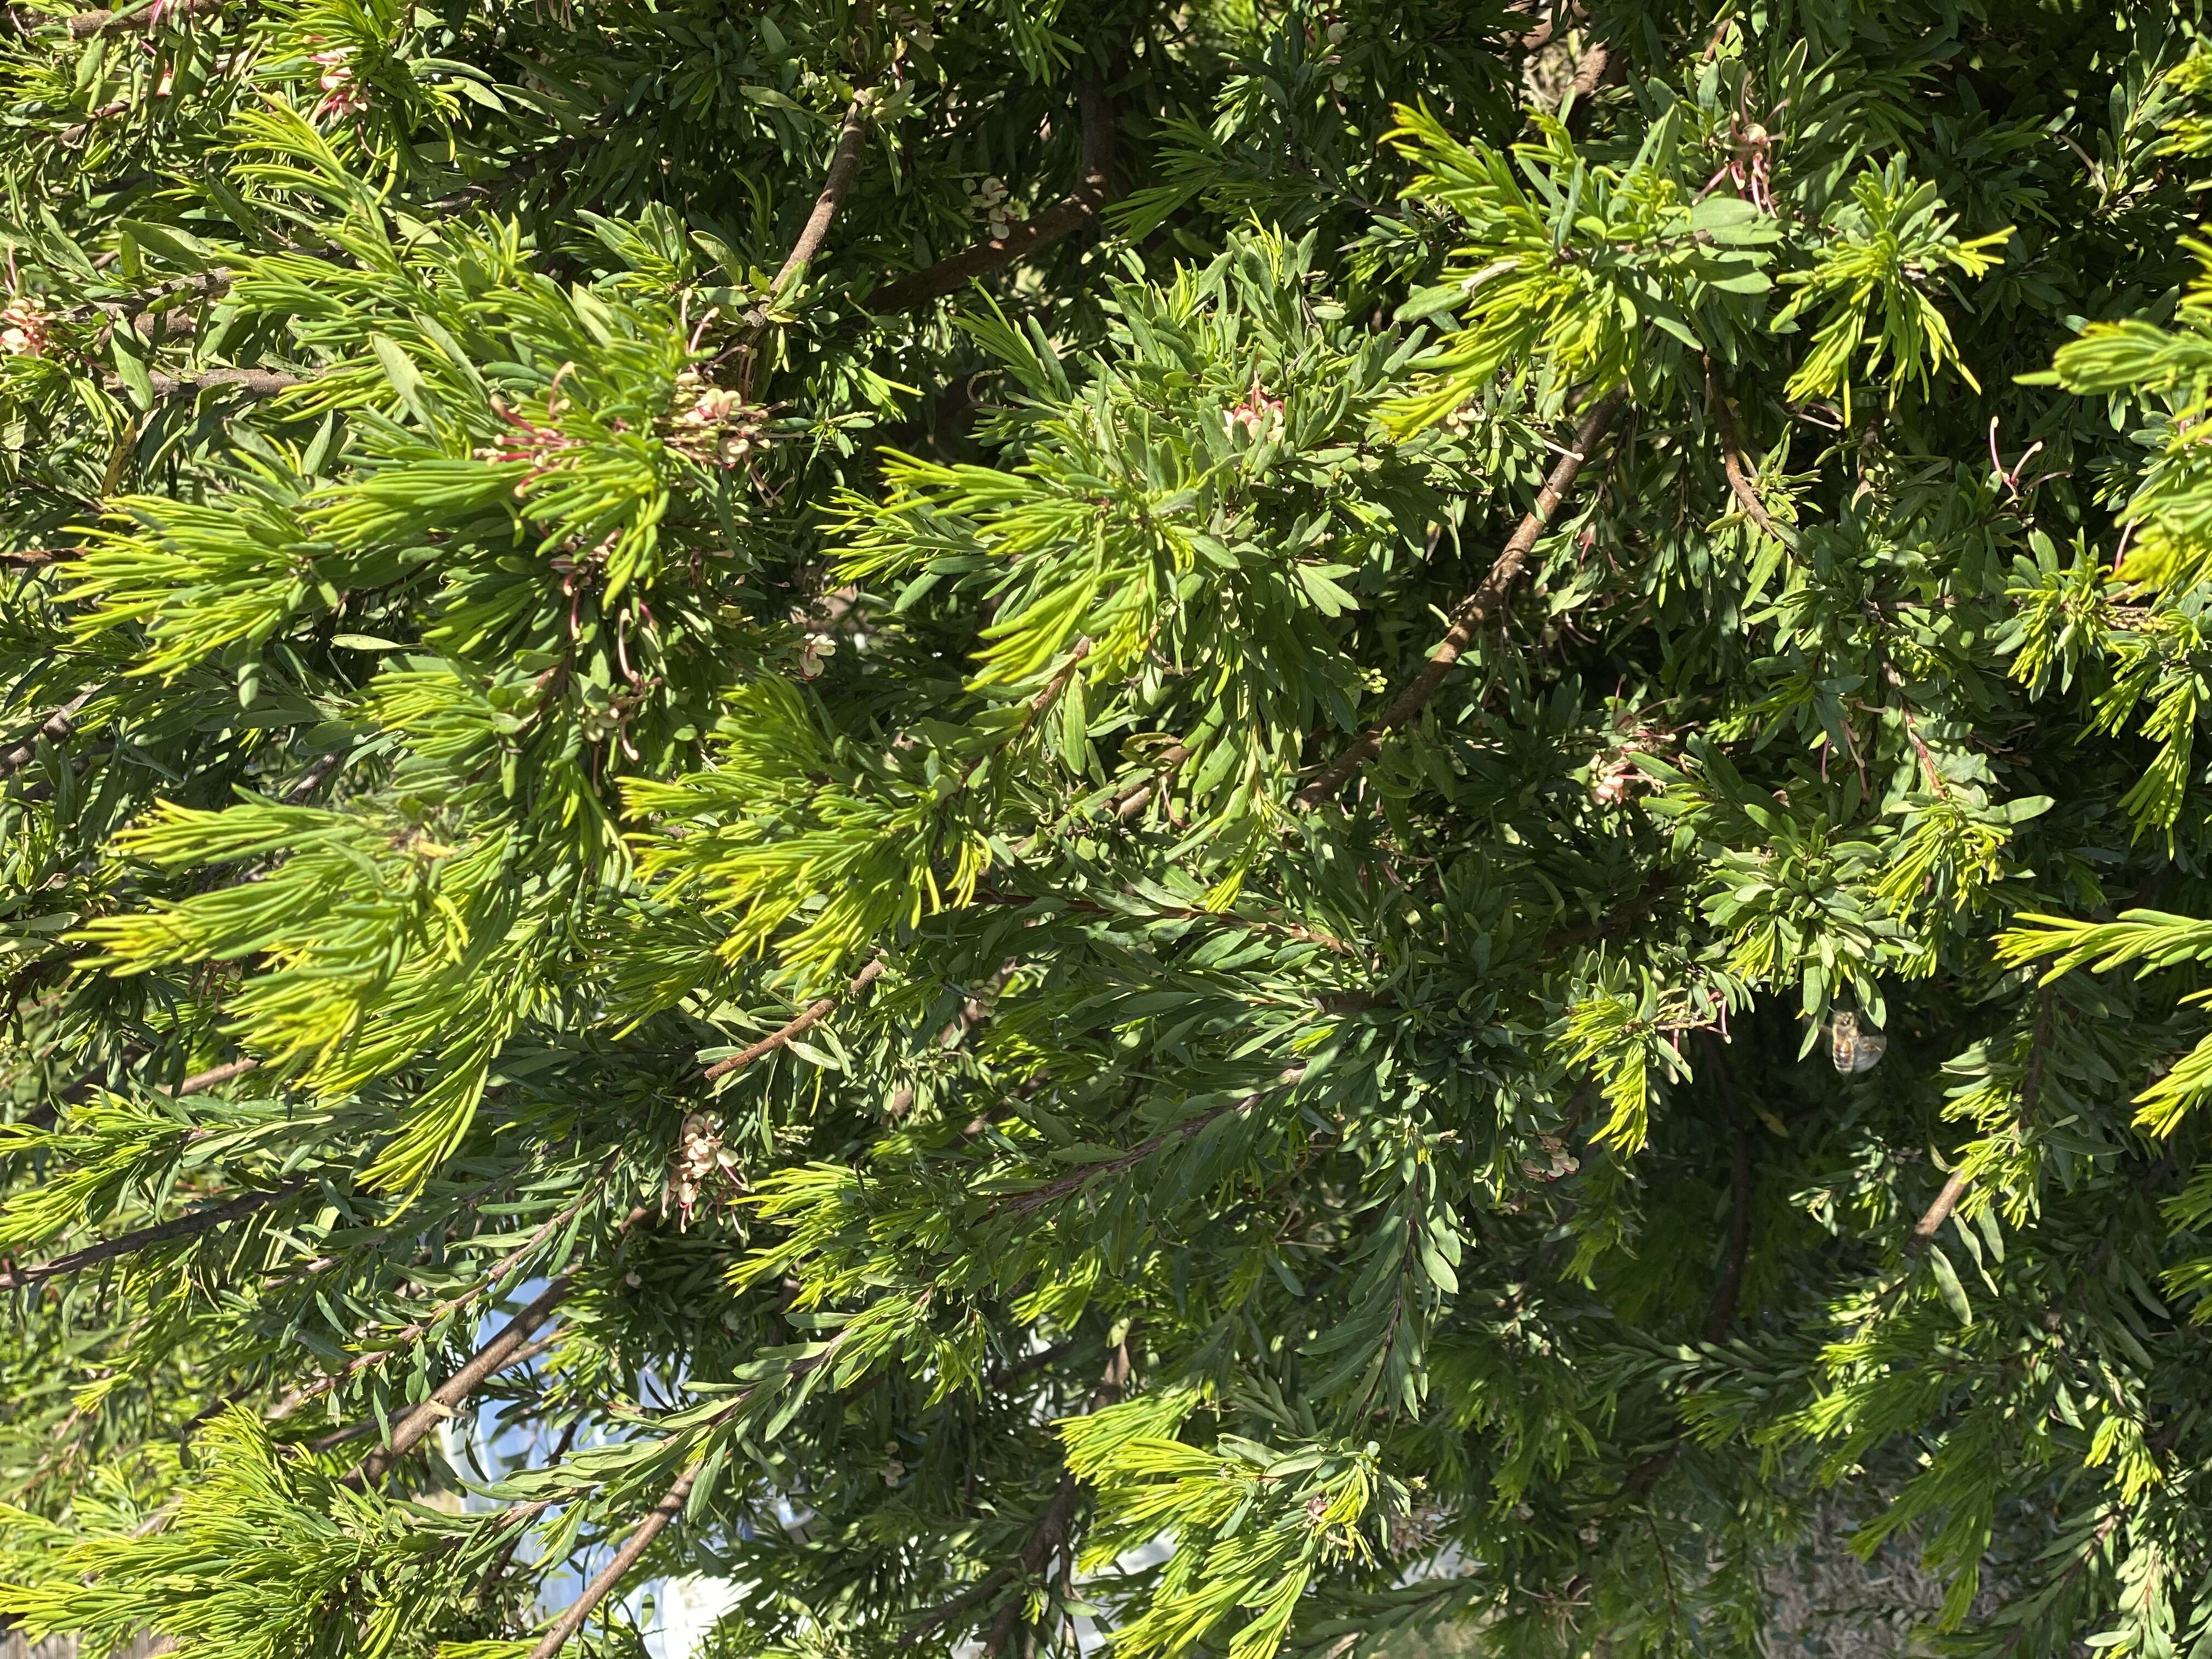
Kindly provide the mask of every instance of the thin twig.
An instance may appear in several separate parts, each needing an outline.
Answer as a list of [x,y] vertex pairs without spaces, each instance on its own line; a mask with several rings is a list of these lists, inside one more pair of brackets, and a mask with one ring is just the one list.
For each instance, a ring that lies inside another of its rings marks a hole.
[[1705,364],[1707,401],[1721,440],[1723,470],[1731,491],[1744,513],[1760,530],[1790,550],[1796,550],[1799,544],[1795,531],[1777,522],[1767,511],[1743,459],[1733,410],[1720,386],[1710,360]]
[[[1926,1251],[1956,1208],[1972,1180],[1964,1159],[1913,1227],[1905,1244],[1907,1256],[1916,1256]],[[2045,985],[2039,994],[2037,1012],[2030,1039],[2030,1054],[2021,1086],[2019,1116],[2024,1122],[2035,1109],[2041,1089],[2045,1048],[2049,1038],[2052,1011],[2052,987]]]
[[[1012,1198],[1010,1206],[1017,1214],[1026,1215],[1074,1193],[1101,1176],[1121,1173],[1142,1163],[1164,1147],[1188,1139],[1222,1117],[1249,1109],[1271,1090],[1258,1090],[1238,1099],[1212,1109],[1187,1121],[1156,1133],[1113,1158],[1079,1168]],[[1304,1066],[1285,1069],[1271,1089],[1290,1086],[1304,1078]]]
[[174,1098],[185,1097],[207,1091],[258,1069],[263,1062],[250,1057],[233,1060],[186,1078],[173,1087],[159,1087],[156,1091]]
[[246,1194],[224,1203],[153,1225],[45,1262],[23,1268],[0,1268],[0,1291],[24,1289],[176,1239],[192,1237],[266,1207],[295,1194],[308,1183],[295,1180],[271,1190]]
[[[613,1164],[611,1156],[596,1176],[568,1205],[541,1225],[467,1291],[439,1304],[422,1318],[399,1330],[382,1347],[358,1356],[338,1372],[326,1375],[281,1404],[270,1416],[271,1420],[279,1420],[420,1340],[444,1319],[473,1304],[495,1287],[580,1212]],[[642,1206],[634,1211],[617,1231],[625,1231],[648,1212]]]
[[67,739],[76,730],[76,716],[94,694],[88,689],[49,714],[34,734],[0,756],[0,783],[12,777],[35,757],[41,740],[58,744]]
[[1413,721],[1424,709],[1509,592],[1537,541],[1626,401],[1626,389],[1619,389],[1599,399],[1583,418],[1573,448],[1560,458],[1543,485],[1534,505],[1482,580],[1456,607],[1448,630],[1419,673],[1398,694],[1382,714],[1294,798],[1296,805],[1311,811],[1328,800],[1377,753],[1389,734]]
[[971,280],[1002,267],[1094,222],[1111,197],[1111,176],[1118,125],[1113,104],[1102,88],[1087,82],[1078,84],[1077,93],[1082,130],[1082,173],[1077,185],[1066,197],[999,236],[977,243],[925,269],[882,285],[868,299],[868,307],[879,314],[908,309],[964,288]]
[[[834,1009],[840,999],[834,995],[819,999],[781,1028],[748,1048],[711,1066],[703,1073],[703,1081],[712,1084],[783,1047],[809,1030]],[[844,997],[856,996],[882,975],[887,965],[885,959],[878,956],[862,968],[843,993]]]

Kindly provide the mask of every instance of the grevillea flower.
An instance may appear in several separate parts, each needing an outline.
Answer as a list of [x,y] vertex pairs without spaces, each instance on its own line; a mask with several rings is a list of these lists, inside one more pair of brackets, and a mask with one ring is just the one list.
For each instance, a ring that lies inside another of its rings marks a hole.
[[11,298],[4,307],[0,307],[0,353],[13,356],[44,357],[51,343],[46,316],[36,298],[20,294]]
[[358,81],[352,64],[352,48],[340,47],[310,55],[310,61],[323,69],[318,82],[324,94],[310,112],[313,120],[340,119],[358,114],[368,106],[368,90]]

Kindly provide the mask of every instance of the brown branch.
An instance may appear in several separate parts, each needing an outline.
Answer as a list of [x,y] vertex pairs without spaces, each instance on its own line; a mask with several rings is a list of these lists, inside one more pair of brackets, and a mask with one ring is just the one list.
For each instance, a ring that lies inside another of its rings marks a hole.
[[[936,1047],[946,1054],[957,1050],[988,1018],[997,1000],[1018,965],[1017,959],[1009,957],[985,984],[964,1000],[956,1016],[938,1034]],[[894,1119],[902,1117],[914,1103],[915,1091],[912,1085],[901,1085],[886,1103],[886,1113]]]
[[[1962,1198],[1971,1180],[1963,1159],[1960,1167],[1953,1171],[1932,1203],[1915,1224],[1905,1246],[1908,1256],[1917,1256],[1927,1250]],[[2051,1031],[2053,988],[2046,984],[2039,994],[2037,1013],[2030,1040],[2030,1052],[2021,1089],[2019,1116],[2024,1121],[2034,1109],[2039,1097],[2043,1075],[2045,1051]]]
[[838,140],[823,185],[801,233],[787,256],[771,286],[771,296],[778,295],[801,277],[823,246],[856,173],[866,136],[867,114],[875,97],[872,88],[856,89],[840,128]]
[[1178,741],[1155,757],[1153,775],[1112,797],[1109,804],[1115,817],[1124,821],[1137,816],[1156,793],[1163,792],[1190,753],[1188,745]]
[[[750,1064],[804,1034],[832,1011],[840,999],[834,995],[819,999],[781,1028],[748,1048],[711,1066],[703,1073],[703,1080],[710,1084]],[[863,991],[886,970],[886,960],[879,957],[872,959],[847,987],[843,995],[849,998]]]
[[207,1091],[258,1069],[263,1062],[254,1058],[240,1058],[186,1078],[173,1087],[161,1087],[156,1091],[174,1098],[185,1097]]
[[[1248,1110],[1270,1091],[1263,1089],[1205,1112],[1187,1121],[1156,1133],[1113,1158],[1083,1166],[1028,1191],[1013,1195],[1009,1202],[1015,1213],[1024,1216],[1078,1191],[1097,1177],[1120,1173],[1138,1165],[1164,1147],[1188,1139],[1223,1116]],[[1296,1083],[1305,1074],[1303,1066],[1284,1070],[1272,1088],[1287,1087]]]
[[1705,363],[1706,399],[1721,440],[1723,470],[1732,494],[1745,514],[1759,529],[1789,550],[1796,550],[1799,541],[1794,531],[1779,524],[1769,514],[1758,492],[1755,480],[1746,467],[1732,408],[1719,385],[1709,358]]
[[280,798],[283,805],[295,805],[302,804],[313,796],[350,757],[351,751],[347,750],[331,750],[319,757],[303,775],[285,790]]
[[[1063,1551],[1079,1492],[1072,1472],[1063,1469],[1060,1483],[1014,1562],[1003,1563],[945,1603],[927,1612],[902,1633],[908,1644],[915,1641],[993,1593],[1017,1576],[1033,1577],[1055,1551]],[[1119,1401],[1128,1380],[1131,1370],[1126,1338],[1112,1352],[1105,1374],[1085,1408],[1091,1413]],[[1018,1597],[1000,1611],[982,1651],[988,1656],[1002,1650],[1023,1601]],[[1039,1361],[1055,1357],[1074,1345],[1072,1341],[1031,1358]]]
[[453,1375],[394,1426],[389,1443],[368,1454],[343,1480],[344,1484],[360,1490],[376,1481],[445,1419],[454,1414],[460,1404],[488,1377],[519,1361],[526,1344],[570,1293],[574,1280],[564,1273],[553,1279],[544,1291]]
[[188,18],[219,10],[223,0],[157,0],[154,3],[124,12],[111,9],[94,9],[76,14],[65,20],[70,38],[81,40],[100,35],[131,32],[149,32],[162,23],[182,18]]
[[[289,388],[304,384],[308,377],[289,372],[262,369],[216,368],[180,377],[158,372],[150,373],[147,378],[155,398],[213,390],[234,389],[256,398],[273,397]],[[127,384],[118,375],[108,375],[103,383],[110,392],[127,389]]]
[[1294,798],[1296,805],[1311,811],[1334,797],[1353,775],[1378,753],[1388,736],[1413,720],[1430,702],[1451,671],[1504,599],[1544,530],[1626,402],[1626,389],[1616,390],[1598,400],[1583,417],[1573,448],[1560,458],[1540,491],[1536,501],[1480,583],[1460,602],[1445,635],[1419,673],[1398,693],[1384,713]]
[[301,1189],[307,1182],[297,1180],[270,1190],[244,1194],[229,1201],[153,1225],[45,1262],[23,1268],[0,1268],[0,1291],[24,1289],[173,1240],[196,1236],[276,1203]]
[[701,1470],[696,1463],[684,1472],[652,1510],[648,1511],[606,1566],[594,1577],[531,1650],[528,1659],[553,1659],[604,1599],[611,1593],[661,1533],[683,1511]]
[[1102,88],[1086,81],[1077,85],[1082,131],[1082,173],[1077,185],[1066,196],[998,237],[979,242],[925,269],[882,285],[867,300],[869,309],[879,313],[907,310],[962,289],[975,278],[1008,264],[1093,222],[1111,197],[1110,178],[1117,135],[1117,118],[1112,102]]
[[33,735],[0,756],[0,783],[13,776],[36,757],[41,739],[57,744],[67,739],[76,729],[76,716],[94,694],[89,689],[52,712]]
[[[591,1198],[613,1162],[611,1156],[592,1182],[565,1208],[545,1222],[467,1291],[439,1304],[422,1318],[399,1330],[384,1346],[356,1357],[338,1372],[329,1374],[284,1401],[270,1415],[270,1420],[279,1420],[422,1339],[441,1321],[475,1303],[532,1255],[552,1234],[575,1217]],[[646,1206],[639,1206],[619,1225],[617,1237],[650,1212]]]
[[[1055,1554],[1066,1555],[1068,1534],[1080,1492],[1073,1471],[1064,1468],[1059,1486],[1018,1559],[1018,1575],[1022,1580],[1035,1577]],[[1115,1347],[1103,1376],[1085,1409],[1092,1413],[1119,1401],[1129,1378],[1131,1368],[1126,1338]],[[986,1656],[1003,1653],[1028,1599],[1024,1595],[1010,1598],[998,1613],[982,1649]]]

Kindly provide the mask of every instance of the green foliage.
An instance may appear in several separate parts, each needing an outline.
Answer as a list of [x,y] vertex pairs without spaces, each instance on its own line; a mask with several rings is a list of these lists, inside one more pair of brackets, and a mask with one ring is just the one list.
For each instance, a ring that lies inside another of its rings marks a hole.
[[0,46],[0,1617],[107,1652],[150,1630],[210,1659],[642,1652],[649,1582],[701,1575],[729,1594],[702,1656],[1073,1655],[1096,1629],[1135,1659],[1334,1659],[1444,1644],[1513,1659],[1772,1651],[1790,1576],[1909,1563],[1934,1585],[1921,1644],[1954,1656],[2197,1650],[2212,1638],[2202,1322],[2212,1316],[2207,605],[2212,598],[2212,247],[2198,240],[2212,71],[2193,9],[1984,3],[1527,10],[1423,0],[1107,4],[250,0],[84,15],[30,0]]

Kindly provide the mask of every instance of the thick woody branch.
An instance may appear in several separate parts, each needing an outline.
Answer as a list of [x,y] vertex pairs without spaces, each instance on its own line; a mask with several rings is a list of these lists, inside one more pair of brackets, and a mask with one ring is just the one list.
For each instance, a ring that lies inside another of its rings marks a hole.
[[775,277],[770,292],[779,295],[800,278],[822,248],[857,170],[866,137],[868,110],[873,100],[873,89],[864,88],[855,93],[841,126],[838,140],[823,185],[805,223]]
[[140,1230],[42,1263],[22,1268],[0,1268],[0,1291],[25,1289],[174,1240],[194,1237],[273,1205],[301,1190],[307,1183],[297,1180],[271,1190],[245,1194],[224,1203]]
[[[830,995],[817,1000],[787,1024],[748,1048],[711,1066],[703,1073],[703,1080],[711,1084],[750,1065],[770,1053],[782,1048],[815,1025],[836,1007],[840,998]],[[846,988],[844,997],[856,996],[882,975],[887,964],[881,957],[872,959]]]
[[594,1577],[531,1650],[528,1659],[552,1659],[629,1572],[665,1528],[683,1512],[701,1469],[696,1464],[684,1471],[654,1507],[641,1520],[607,1565]]
[[[181,377],[159,373],[149,374],[149,381],[157,398],[215,390],[235,390],[254,398],[271,397],[305,382],[307,377],[288,372],[258,369],[222,368]],[[111,390],[121,383],[111,380]]]
[[1540,491],[1536,501],[1480,583],[1463,599],[1453,614],[1449,629],[1419,672],[1397,694],[1384,713],[1294,798],[1297,806],[1311,811],[1334,797],[1351,778],[1377,754],[1388,737],[1417,718],[1507,596],[1538,540],[1626,401],[1625,388],[1600,398],[1583,416],[1572,449],[1559,460]]
[[1001,268],[1093,222],[1111,197],[1110,176],[1116,142],[1116,116],[1111,101],[1101,88],[1085,81],[1076,88],[1082,128],[1082,173],[1077,185],[1067,195],[1001,236],[979,242],[925,269],[882,285],[869,297],[868,307],[879,313],[907,310],[962,289],[976,277]]
[[[642,1556],[653,1540],[684,1510],[702,1467],[703,1460],[692,1462],[652,1510],[647,1513],[605,1569],[597,1575],[534,1646],[527,1659],[552,1659]],[[832,1362],[844,1338],[842,1333],[820,1352],[796,1364],[783,1374],[783,1382],[795,1381]],[[761,1384],[733,1397],[703,1428],[711,1429],[725,1425],[745,1408]]]

